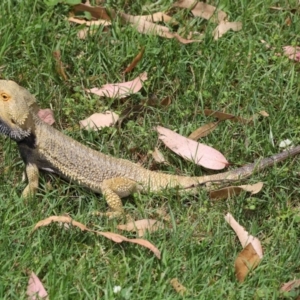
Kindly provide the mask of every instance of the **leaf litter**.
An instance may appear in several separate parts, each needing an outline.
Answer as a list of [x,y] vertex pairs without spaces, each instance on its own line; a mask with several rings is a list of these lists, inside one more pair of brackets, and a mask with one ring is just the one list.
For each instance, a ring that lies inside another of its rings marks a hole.
[[130,243],[134,243],[147,248],[153,252],[158,259],[160,259],[161,255],[160,251],[151,243],[149,241],[142,239],[130,239],[123,236],[122,235],[111,232],[105,232],[92,230],[88,228],[83,224],[72,219],[71,217],[67,216],[51,216],[38,222],[35,226],[32,231],[32,233],[41,227],[47,226],[53,222],[66,224],[67,225],[71,227],[76,227],[84,231],[95,233],[96,235],[100,235],[105,237],[115,242],[116,243],[121,243],[125,241]]

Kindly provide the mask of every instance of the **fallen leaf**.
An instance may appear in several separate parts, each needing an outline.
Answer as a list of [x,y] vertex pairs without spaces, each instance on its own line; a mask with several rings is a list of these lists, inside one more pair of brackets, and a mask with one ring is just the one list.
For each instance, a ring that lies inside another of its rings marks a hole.
[[122,225],[118,225],[117,228],[121,230],[132,232],[138,232],[138,236],[140,237],[144,236],[147,231],[150,232],[154,232],[160,229],[162,229],[164,228],[164,224],[163,223],[156,220],[148,219],[144,219],[142,220],[135,221]]
[[239,254],[235,261],[235,270],[236,276],[239,282],[243,282],[250,271],[256,268],[261,260],[257,253],[253,247],[252,243],[249,243]]
[[285,23],[287,26],[291,26],[292,22],[291,18],[288,16],[285,21]]
[[143,82],[147,80],[147,73],[145,72],[143,73],[142,73],[137,77],[133,80],[128,82],[113,84],[106,84],[101,87],[102,88],[97,88],[87,89],[87,93],[88,92],[101,96],[104,96],[112,98],[122,98],[126,97],[131,94],[136,93],[142,88],[142,86]]
[[213,122],[206,124],[200,127],[190,134],[188,138],[193,140],[197,140],[202,137],[204,137],[211,133],[214,129],[215,130],[218,124],[218,122]]
[[50,109],[39,109],[39,111],[37,113],[38,117],[44,122],[50,125],[53,125],[55,122],[53,111]]
[[57,50],[53,52],[53,56],[56,62],[56,69],[58,73],[63,79],[65,81],[69,80],[68,79],[66,74],[65,71],[64,65],[62,61],[61,60],[61,54],[59,50]]
[[248,124],[252,122],[252,120],[248,120],[243,118],[234,116],[234,115],[218,111],[216,111],[209,109],[204,109],[204,114],[207,116],[211,116],[216,118],[220,120],[229,120],[233,122],[239,122],[243,124]]
[[234,218],[229,212],[225,217],[226,222],[230,225],[235,232],[239,239],[241,244],[244,249],[239,254],[235,262],[235,270],[236,276],[239,282],[243,282],[250,270],[252,270],[257,267],[257,266],[263,257],[263,252],[261,244],[259,240],[248,233]]
[[300,47],[298,46],[285,46],[283,47],[284,55],[288,56],[289,59],[297,61],[300,61]]
[[300,279],[295,279],[297,280],[293,280],[283,284],[280,290],[282,292],[290,292],[292,290],[300,287]]
[[266,111],[262,110],[264,111],[261,111],[258,113],[264,117],[269,117],[269,115]]
[[100,26],[98,25],[106,26],[110,26],[111,24],[111,22],[107,20],[95,20],[89,21],[81,19],[79,19],[74,17],[70,17],[69,16],[68,21],[71,22],[78,24],[85,24],[87,26]]
[[28,300],[34,300],[43,299],[47,300],[49,299],[48,294],[45,289],[43,285],[39,279],[33,271],[30,276],[27,288],[26,295],[28,296]]
[[162,99],[160,103],[160,105],[164,106],[165,107],[169,106],[172,102],[171,99],[171,97],[166,97]]
[[116,14],[114,10],[108,8],[97,6],[90,6],[82,3],[72,7],[75,13],[76,12],[80,12],[85,11],[90,12],[93,17],[99,19],[107,20],[109,21],[115,18]]
[[250,195],[256,194],[262,189],[263,185],[263,183],[261,182],[259,182],[253,185],[248,185],[234,186],[224,187],[224,188],[212,191],[210,191],[209,195],[210,199],[227,199],[233,196],[237,196],[239,194],[243,191],[249,192],[252,194]]
[[145,49],[145,47],[142,47],[139,53],[138,54],[133,60],[129,66],[125,69],[124,73],[127,73],[133,70],[141,59],[142,59]]
[[155,23],[158,22],[170,23],[174,25],[178,24],[178,22],[176,20],[169,16],[161,12],[157,12],[150,15],[136,16],[137,17],[141,20],[143,21],[147,21]]
[[160,163],[167,163],[167,162],[164,157],[162,153],[159,151],[157,147],[156,148],[155,146],[154,151],[151,152],[153,158],[155,162]]
[[240,31],[242,28],[242,23],[240,22],[235,22],[221,21],[217,27],[215,29],[213,33],[214,39],[215,40],[217,40],[224,34],[228,31],[231,30],[236,31]]
[[182,296],[183,296],[187,293],[187,289],[181,284],[177,278],[174,278],[170,280],[170,283],[177,293],[181,295]]
[[240,225],[229,212],[225,217],[226,222],[230,225],[235,232],[238,237],[241,244],[243,248],[247,246],[250,242],[261,260],[263,256],[263,252],[260,241],[255,237],[249,234],[245,229],[245,228]]
[[218,23],[226,19],[227,18],[227,14],[225,12],[221,11],[217,11],[215,7],[204,2],[198,2],[194,0],[180,0],[173,4],[174,7],[177,7],[191,9],[191,11],[194,16],[203,18],[207,20],[211,19],[211,17],[213,21]]
[[170,33],[170,29],[168,27],[156,24],[142,19],[138,16],[134,16],[123,13],[119,13],[124,22],[130,23],[138,32],[145,34],[152,34],[171,39],[175,38],[180,42],[184,44],[187,44],[197,42],[201,42],[200,38],[199,40],[186,39],[182,37],[179,34],[171,32]]
[[102,128],[105,127],[109,127],[113,125],[118,121],[119,117],[116,113],[109,111],[104,112],[106,113],[96,113],[87,118],[83,120],[79,121],[80,127],[84,129],[97,131]]
[[154,253],[156,257],[160,259],[161,255],[160,251],[151,243],[149,241],[142,239],[129,239],[119,234],[114,233],[110,232],[104,232],[92,230],[88,228],[83,224],[72,219],[71,217],[67,216],[52,216],[38,222],[35,226],[32,231],[32,233],[39,228],[50,224],[53,222],[63,223],[77,227],[83,231],[86,231],[94,233],[105,237],[117,243],[120,243],[124,241],[140,245],[149,249]]
[[159,139],[163,141],[166,146],[180,156],[193,162],[206,168],[217,170],[225,168],[228,164],[228,162],[224,156],[218,151],[213,148],[203,144],[198,143],[192,140],[182,136],[173,131],[163,127],[159,126],[155,128],[159,135]]

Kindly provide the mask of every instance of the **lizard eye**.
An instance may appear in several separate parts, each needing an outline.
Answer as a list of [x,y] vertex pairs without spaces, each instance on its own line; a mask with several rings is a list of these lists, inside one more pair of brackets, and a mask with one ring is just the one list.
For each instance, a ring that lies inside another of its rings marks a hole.
[[1,97],[4,101],[8,101],[10,99],[9,95],[5,93],[1,93]]

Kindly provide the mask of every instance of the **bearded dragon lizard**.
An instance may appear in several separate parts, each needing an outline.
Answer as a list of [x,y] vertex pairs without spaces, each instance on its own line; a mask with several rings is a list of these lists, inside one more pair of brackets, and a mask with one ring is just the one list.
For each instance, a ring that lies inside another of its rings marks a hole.
[[111,211],[103,214],[113,218],[124,213],[121,199],[137,191],[145,192],[150,191],[158,191],[168,188],[177,187],[187,189],[202,185],[205,189],[205,184],[210,182],[237,181],[250,176],[255,171],[261,170],[283,160],[300,153],[300,146],[244,166],[240,168],[222,173],[197,177],[171,175],[148,170],[130,161],[109,156],[89,148],[64,134],[40,120],[37,114],[38,108],[33,95],[13,81],[0,80],[0,132],[17,142],[20,154],[25,164],[28,183],[22,194],[23,197],[33,196],[38,188],[39,180],[39,170],[49,171],[57,174],[68,180],[74,181],[98,193],[103,194]]

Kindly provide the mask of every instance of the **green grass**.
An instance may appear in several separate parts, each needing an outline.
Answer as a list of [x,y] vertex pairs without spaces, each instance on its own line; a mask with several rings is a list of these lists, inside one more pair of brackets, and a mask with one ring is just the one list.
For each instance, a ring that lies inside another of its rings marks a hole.
[[[63,5],[49,8],[41,0],[29,1],[2,0],[0,6],[0,78],[14,80],[34,93],[42,107],[53,107],[57,121],[55,126],[82,143],[111,155],[143,163],[146,167],[183,175],[198,175],[212,173],[181,159],[157,142],[157,134],[152,128],[156,125],[162,125],[187,136],[198,127],[212,120],[201,113],[202,108],[221,110],[247,118],[264,109],[271,117],[258,119],[253,126],[224,122],[211,134],[200,141],[220,150],[235,167],[278,152],[278,143],[289,138],[296,144],[300,142],[299,63],[275,55],[285,45],[299,45],[300,15],[284,11],[271,11],[272,1],[222,1],[221,6],[230,16],[230,21],[243,21],[243,31],[229,32],[216,42],[210,36],[215,25],[201,20],[195,21],[198,28],[206,28],[205,39],[199,44],[182,45],[178,41],[140,34],[116,21],[107,33],[99,29],[95,36],[83,41],[76,38],[78,27],[69,24],[66,20],[69,8]],[[226,201],[212,203],[204,190],[195,196],[179,195],[169,190],[159,195],[134,195],[124,201],[126,211],[137,220],[143,218],[159,218],[157,209],[166,209],[171,218],[165,229],[147,236],[162,252],[162,260],[158,260],[146,249],[130,244],[115,244],[111,241],[75,230],[64,230],[54,225],[29,235],[36,222],[51,215],[69,214],[75,219],[95,229],[115,232],[118,222],[92,216],[90,212],[107,209],[102,197],[73,184],[48,175],[41,176],[40,190],[35,199],[25,203],[19,196],[26,184],[21,181],[23,166],[14,143],[1,136],[0,215],[0,299],[24,299],[28,280],[27,272],[33,270],[43,282],[52,299],[278,299],[281,283],[300,277],[299,243],[300,235],[300,216],[299,159],[295,158],[253,176],[247,182],[252,183],[262,180],[265,184],[263,191],[251,198],[244,194]],[[231,212],[242,225],[261,240],[265,253],[263,261],[241,286],[235,279],[233,263],[241,248],[234,233],[224,221],[225,212]],[[97,132],[70,130],[82,119],[93,113],[110,109],[120,114],[128,106],[141,103],[154,95],[159,99],[170,96],[173,103],[167,108],[155,107],[123,123],[121,129],[110,128]],[[146,49],[143,59],[125,79],[130,80],[146,70],[149,78],[141,92],[124,100],[99,99],[85,93],[83,89],[122,80],[122,72],[143,45]],[[121,8],[125,6],[125,13],[140,14],[146,1],[120,1],[109,4]],[[52,52],[60,49],[69,79],[66,84],[57,74]],[[155,166],[148,152],[158,145],[171,166]],[[188,296],[180,297],[168,282],[175,277],[189,290]],[[183,25],[189,16],[178,11],[175,15]],[[266,40],[275,50],[266,50],[260,39]],[[166,0],[159,6],[167,9],[172,5]],[[113,293],[113,286],[122,286],[119,294]],[[284,24],[288,15],[292,21],[291,27]],[[276,1],[280,6],[287,7],[286,1]],[[270,141],[270,131],[274,135],[274,147]],[[52,191],[47,189],[48,181],[53,187]],[[291,7],[295,7],[297,1],[291,1]],[[124,234],[131,238],[135,234]]]

